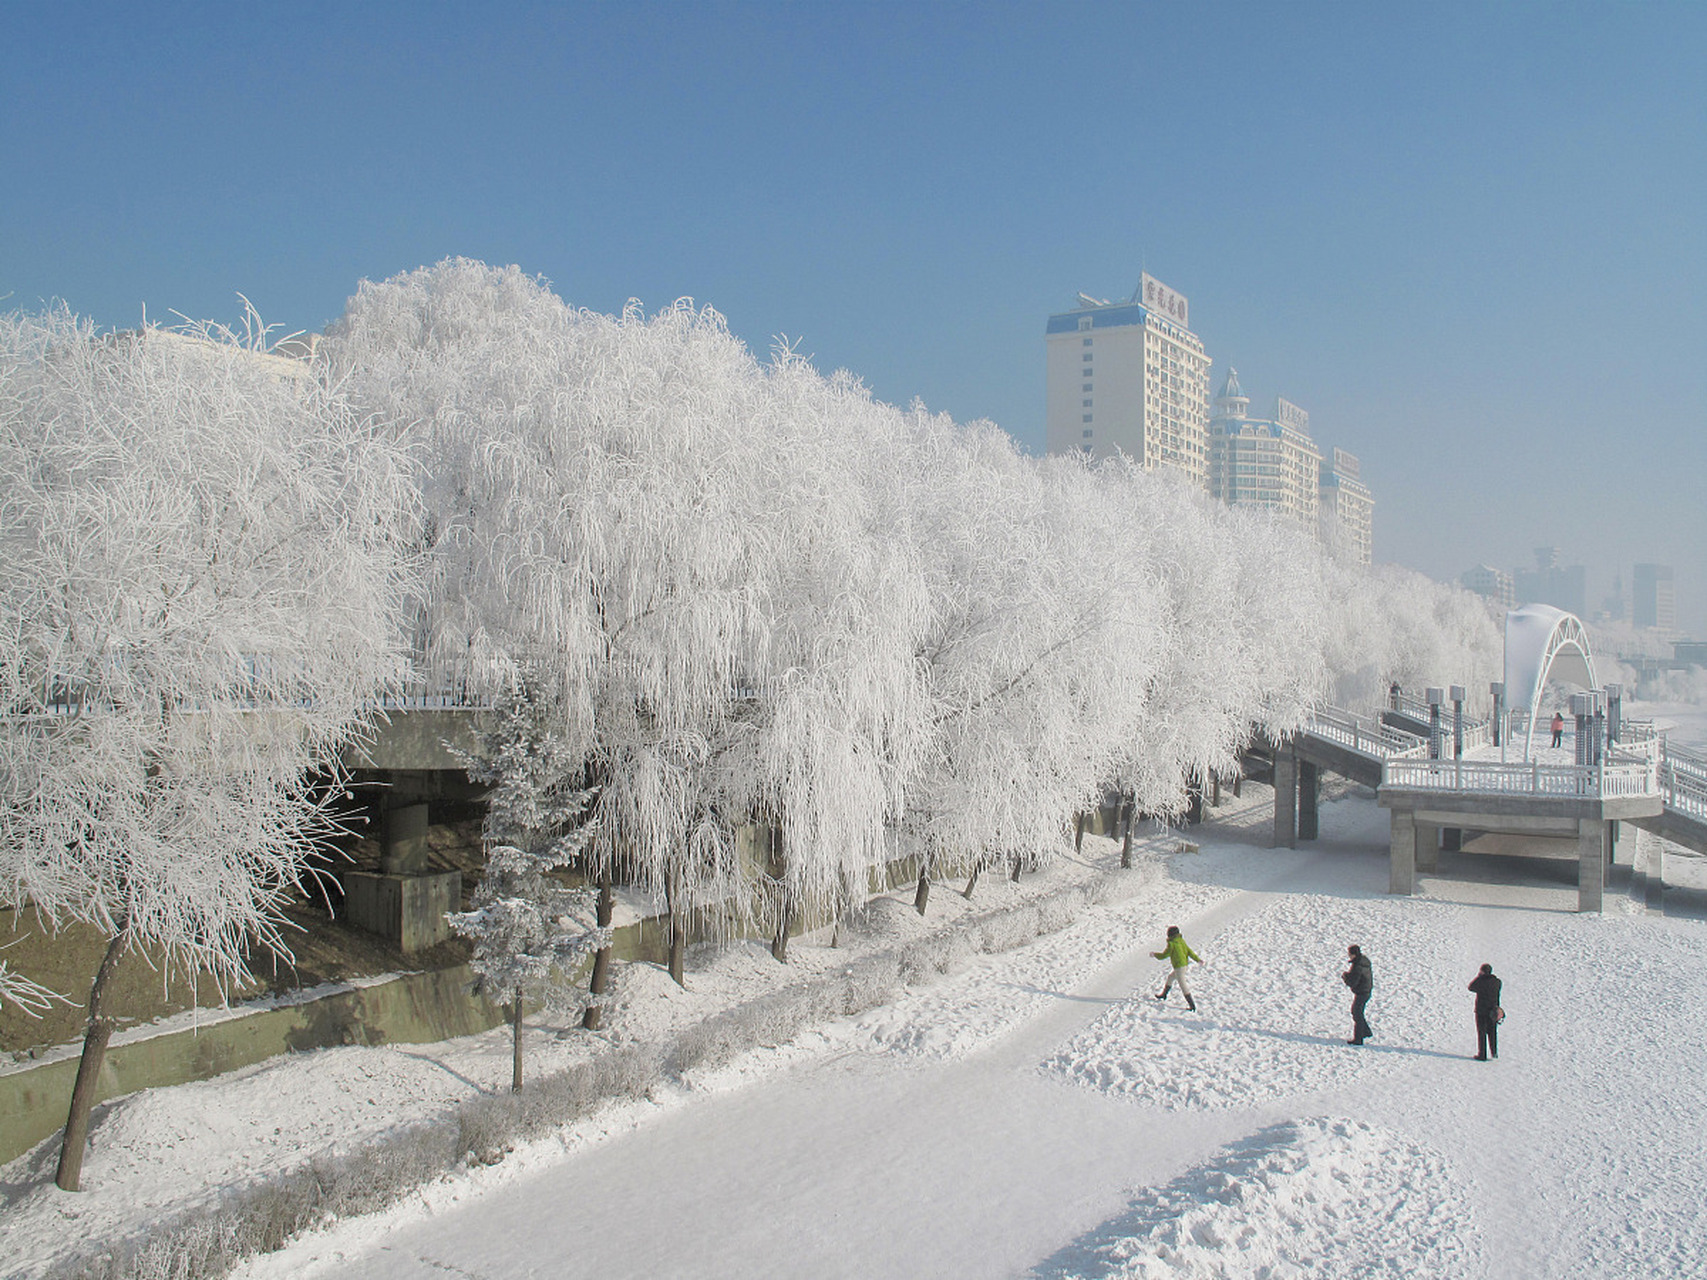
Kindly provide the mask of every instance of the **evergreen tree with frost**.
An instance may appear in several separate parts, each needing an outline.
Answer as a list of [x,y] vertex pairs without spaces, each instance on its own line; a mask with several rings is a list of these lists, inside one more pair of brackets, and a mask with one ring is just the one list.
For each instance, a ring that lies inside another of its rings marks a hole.
[[589,890],[566,883],[563,875],[579,862],[594,831],[588,816],[596,794],[585,786],[585,749],[564,736],[561,693],[549,673],[534,665],[521,668],[512,687],[498,698],[477,753],[458,752],[471,780],[491,786],[485,825],[486,867],[468,912],[448,915],[451,928],[474,943],[472,966],[486,992],[510,1005],[513,1045],[512,1090],[521,1090],[523,1070],[523,1010],[528,1001],[558,1013],[576,1004],[570,985],[580,962],[609,944],[609,903],[601,901],[595,923]]

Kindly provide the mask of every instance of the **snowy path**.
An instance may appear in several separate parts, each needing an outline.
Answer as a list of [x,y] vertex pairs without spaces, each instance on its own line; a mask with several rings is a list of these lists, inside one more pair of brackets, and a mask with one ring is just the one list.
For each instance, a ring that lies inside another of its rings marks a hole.
[[[987,958],[905,1000],[703,1081],[683,1095],[606,1122],[607,1135],[534,1156],[531,1171],[444,1184],[390,1215],[344,1224],[253,1265],[245,1275],[471,1276],[1047,1277],[1707,1276],[1706,1156],[1707,1107],[1694,1084],[1706,1020],[1702,924],[1637,916],[1577,917],[1569,887],[1433,882],[1433,898],[1386,898],[1381,813],[1356,801],[1327,808],[1319,853],[1213,849],[1180,868],[1207,883],[1164,883],[1153,898],[1112,907],[1017,954]],[[1176,918],[1211,965],[1197,971],[1201,1015],[1149,1000],[1161,927]],[[1475,1064],[1465,983],[1483,958],[1503,974],[1511,1013],[1501,1063]],[[1376,961],[1375,1044],[1351,1050],[1339,966],[1348,940],[1360,940]]]

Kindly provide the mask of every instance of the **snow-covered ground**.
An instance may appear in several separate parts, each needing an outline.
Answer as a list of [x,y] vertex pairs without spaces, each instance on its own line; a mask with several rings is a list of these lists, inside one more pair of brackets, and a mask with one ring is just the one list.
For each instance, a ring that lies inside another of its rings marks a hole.
[[1677,745],[1698,751],[1707,750],[1707,706],[1694,703],[1631,702],[1628,714],[1635,718],[1652,719],[1658,728],[1667,733],[1669,741]]
[[[1152,840],[1134,895],[1088,911],[1073,927],[1001,956],[984,956],[888,1005],[747,1055],[524,1147],[499,1164],[438,1181],[385,1214],[338,1223],[246,1267],[245,1276],[593,1276],[1494,1277],[1707,1276],[1707,1098],[1695,1083],[1707,1030],[1707,922],[1638,913],[1617,895],[1604,916],[1577,916],[1573,883],[1531,862],[1466,862],[1465,879],[1430,878],[1412,900],[1386,896],[1386,814],[1364,798],[1324,805],[1322,841],[1296,852],[1261,849],[1268,793],[1255,787],[1201,831],[1201,851],[1165,858]],[[347,1141],[508,1079],[502,1033],[447,1045],[325,1051],[113,1105],[96,1131],[81,1197],[40,1186],[42,1157],[15,1162],[1,1174],[0,1271],[27,1276],[77,1232],[94,1238],[335,1140]],[[713,1007],[775,974],[767,955],[740,947],[674,994],[651,968],[632,966],[625,1007],[630,1027]],[[1506,980],[1501,1060],[1477,1063],[1466,983],[1484,959]],[[1209,962],[1192,973],[1200,1011],[1153,1000],[1161,968],[1149,955],[1174,922]],[[1374,959],[1373,1043],[1353,1049],[1340,970],[1352,940]],[[917,927],[899,898],[871,915],[874,936]],[[823,971],[848,953],[797,942],[794,964]],[[542,1062],[578,1042],[535,1035]],[[1087,840],[1087,866],[1114,857],[1111,843]],[[958,895],[939,891],[932,910],[955,911]]]

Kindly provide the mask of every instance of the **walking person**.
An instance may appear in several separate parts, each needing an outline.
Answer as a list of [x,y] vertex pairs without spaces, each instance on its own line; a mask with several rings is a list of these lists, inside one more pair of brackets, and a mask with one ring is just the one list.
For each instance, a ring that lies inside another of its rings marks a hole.
[[1503,1013],[1500,1007],[1502,980],[1494,974],[1490,964],[1483,963],[1478,974],[1468,985],[1468,989],[1475,993],[1474,1017],[1477,1031],[1478,1047],[1474,1060],[1481,1061],[1498,1058],[1497,1029]]
[[1365,1012],[1372,990],[1372,971],[1370,962],[1357,944],[1348,946],[1347,952],[1350,963],[1348,968],[1342,975],[1342,980],[1353,993],[1351,1012],[1353,1023],[1353,1037],[1347,1043],[1360,1046],[1373,1035],[1365,1016]]
[[1551,746],[1558,749],[1562,744],[1562,736],[1565,724],[1562,714],[1556,711],[1551,721]]
[[1164,950],[1152,953],[1153,958],[1169,960],[1171,972],[1160,993],[1155,998],[1160,1001],[1166,1001],[1171,987],[1177,983],[1185,999],[1188,1010],[1195,1011],[1195,1003],[1186,982],[1186,973],[1188,962],[1203,963],[1202,959],[1191,949],[1177,926],[1169,926]]

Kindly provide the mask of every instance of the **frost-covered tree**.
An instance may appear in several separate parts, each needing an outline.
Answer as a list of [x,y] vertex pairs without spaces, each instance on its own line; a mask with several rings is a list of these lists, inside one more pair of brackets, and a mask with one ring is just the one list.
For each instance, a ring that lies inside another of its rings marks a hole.
[[11,969],[6,963],[0,960],[0,1003],[9,1003],[33,1017],[37,1017],[57,1003],[70,1003],[62,994],[55,992],[21,973]]
[[765,369],[762,451],[748,533],[772,546],[765,579],[754,583],[765,624],[761,645],[748,655],[741,683],[748,690],[725,727],[715,769],[706,775],[727,811],[756,817],[772,836],[760,900],[753,907],[769,924],[776,958],[786,960],[788,933],[800,916],[836,917],[865,895],[873,876],[891,855],[885,829],[903,813],[905,779],[922,741],[923,698],[915,661],[931,607],[910,529],[913,515],[897,477],[906,473],[910,429],[906,416],[876,401],[846,372],[825,379],[784,345]]
[[485,991],[510,1005],[513,1055],[512,1090],[523,1087],[523,1006],[535,1001],[549,1012],[561,1012],[576,1004],[569,985],[583,960],[610,944],[609,898],[594,906],[590,892],[564,878],[578,864],[594,831],[588,822],[595,794],[585,787],[585,745],[563,738],[561,674],[534,662],[521,667],[516,682],[497,697],[475,753],[458,752],[472,781],[490,786],[485,823],[486,865],[468,911],[447,916],[452,929],[475,944],[471,963]]
[[[361,290],[320,349],[331,379],[418,450],[426,469],[422,538],[434,578],[420,608],[422,644],[441,656],[478,657],[500,683],[522,662],[546,661],[562,685],[561,736],[583,750],[598,823],[586,857],[600,884],[631,883],[668,911],[671,971],[680,978],[689,915],[716,927],[766,921],[782,954],[794,914],[835,912],[901,851],[921,857],[920,906],[933,874],[1014,856],[1042,862],[1061,846],[1072,819],[1113,786],[1149,813],[1179,812],[1191,785],[1230,767],[1253,733],[1290,733],[1360,652],[1378,672],[1440,665],[1482,642],[1448,597],[1391,590],[1277,523],[1220,507],[1171,478],[1117,463],[1024,459],[998,430],[877,404],[850,375],[821,376],[785,345],[761,365],[712,312],[681,303],[650,316],[633,304],[618,318],[572,309],[518,270],[453,259]],[[736,830],[754,821],[775,832],[760,876],[736,855]]]
[[1335,675],[1335,699],[1350,706],[1370,706],[1385,700],[1388,685],[1396,683],[1414,691],[1426,685],[1465,684],[1474,708],[1489,706],[1488,682],[1503,678],[1503,616],[1484,598],[1455,584],[1438,583],[1419,573],[1392,564],[1367,568],[1335,559],[1324,565],[1323,577],[1329,627],[1324,642],[1327,664]]
[[918,655],[929,715],[929,742],[908,785],[909,832],[922,865],[915,905],[924,910],[932,875],[951,870],[975,871],[992,856],[1023,848],[1041,862],[1058,850],[1073,814],[1091,802],[1100,787],[1120,722],[1110,711],[1142,689],[1152,664],[1146,650],[1154,639],[1151,595],[1099,536],[1098,512],[1084,505],[1080,465],[1024,460],[1007,437],[987,424],[964,429],[919,415],[907,472],[920,555],[925,566],[933,616]]
[[649,317],[633,306],[620,318],[572,310],[522,273],[456,259],[360,290],[322,348],[333,374],[361,405],[415,440],[427,460],[435,584],[422,616],[435,650],[552,662],[563,675],[565,735],[585,744],[598,821],[589,857],[601,881],[620,876],[666,905],[672,917],[672,971],[678,975],[688,913],[741,899],[730,815],[720,811],[696,784],[761,639],[763,619],[756,607],[770,545],[748,531],[758,515],[751,480],[763,464],[763,375],[716,314],[681,304]]
[[121,954],[140,946],[171,970],[206,975],[223,990],[246,977],[255,953],[287,955],[281,910],[298,888],[314,841],[328,831],[328,790],[316,777],[364,727],[373,695],[403,674],[402,603],[408,584],[405,536],[414,490],[407,459],[294,362],[266,355],[258,324],[244,337],[216,327],[103,336],[63,313],[0,316],[0,902],[34,911],[50,928],[70,919],[95,925],[110,941],[88,996],[88,1031],[64,1139],[58,1184],[76,1190],[95,1083],[113,1025],[106,986]]

